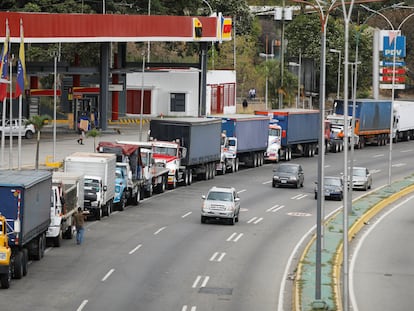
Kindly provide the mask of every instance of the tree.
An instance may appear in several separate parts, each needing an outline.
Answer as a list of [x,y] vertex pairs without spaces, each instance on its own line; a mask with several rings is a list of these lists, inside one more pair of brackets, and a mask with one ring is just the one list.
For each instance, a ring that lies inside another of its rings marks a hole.
[[91,130],[87,132],[87,137],[93,137],[94,141],[94,152],[96,152],[96,137],[100,136],[101,135],[101,131],[95,128],[91,129]]
[[35,164],[35,169],[38,170],[39,164],[39,155],[40,141],[41,131],[46,123],[46,121],[52,120],[51,119],[51,117],[47,115],[43,115],[39,116],[40,115],[35,115],[30,118],[27,122],[27,124],[32,124],[34,127],[37,133],[37,143],[36,147]]

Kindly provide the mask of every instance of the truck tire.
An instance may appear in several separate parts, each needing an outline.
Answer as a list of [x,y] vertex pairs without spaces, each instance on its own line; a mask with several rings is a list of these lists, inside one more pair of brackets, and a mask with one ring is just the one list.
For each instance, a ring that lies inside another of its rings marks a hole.
[[9,264],[9,268],[8,273],[4,274],[3,273],[0,277],[0,281],[2,288],[7,289],[10,287],[11,275],[11,267]]
[[189,175],[188,181],[188,185],[191,185],[193,180],[193,176],[192,171],[191,169],[188,169],[188,177]]
[[236,158],[235,161],[235,172],[238,172],[239,170],[239,158]]
[[43,258],[45,253],[46,245],[46,235],[44,232],[41,236],[41,258]]
[[61,246],[62,232],[60,232],[57,237],[53,238],[53,246],[55,247],[59,247]]
[[139,202],[141,199],[141,188],[139,188],[135,195],[132,198],[132,204],[136,206],[137,206]]
[[35,253],[33,255],[33,259],[37,261],[41,259],[42,257],[42,251],[43,245],[42,247],[43,241],[42,236],[38,236],[36,240],[37,240],[36,242]]
[[124,211],[124,210],[126,206],[127,201],[125,192],[123,192],[122,195],[119,205],[119,209],[120,211]]
[[28,264],[29,260],[28,251],[26,248],[23,248],[22,252],[23,256],[23,260],[22,264],[23,268],[23,276],[26,276],[28,272]]
[[21,279],[23,275],[23,254],[21,251],[17,251],[14,257],[13,266],[13,273],[12,277],[15,279]]
[[95,219],[97,220],[101,220],[102,216],[102,208],[100,207],[96,209],[95,210]]

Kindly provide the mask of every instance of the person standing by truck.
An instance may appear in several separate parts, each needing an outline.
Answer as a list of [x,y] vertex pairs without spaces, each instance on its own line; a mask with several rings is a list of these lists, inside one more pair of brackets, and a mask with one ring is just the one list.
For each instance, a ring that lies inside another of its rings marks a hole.
[[84,227],[85,217],[86,217],[83,212],[81,207],[78,207],[78,211],[74,214],[74,221],[76,229],[76,240],[78,245],[82,244],[83,240],[84,231]]

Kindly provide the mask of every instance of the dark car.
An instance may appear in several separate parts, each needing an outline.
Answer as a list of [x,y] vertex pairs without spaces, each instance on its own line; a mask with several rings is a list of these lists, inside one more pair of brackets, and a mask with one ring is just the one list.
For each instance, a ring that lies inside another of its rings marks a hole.
[[304,179],[304,173],[302,168],[300,164],[285,163],[281,163],[273,170],[273,174],[272,187],[286,186],[291,187],[297,187],[295,188],[303,187]]
[[[343,198],[343,185],[344,185],[342,177],[330,176],[325,176],[324,179],[324,187],[323,192],[326,199],[335,199],[341,201]],[[316,181],[315,183],[315,190],[314,188],[315,199],[317,199],[318,193],[318,185]]]

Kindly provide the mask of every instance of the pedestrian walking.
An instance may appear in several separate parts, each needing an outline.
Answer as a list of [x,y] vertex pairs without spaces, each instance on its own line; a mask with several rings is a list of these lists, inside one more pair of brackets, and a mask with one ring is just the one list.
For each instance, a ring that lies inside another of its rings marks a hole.
[[80,129],[80,135],[77,141],[79,145],[80,144],[83,145],[83,141],[85,137],[85,131],[84,129]]
[[248,106],[248,102],[247,99],[244,99],[242,103],[243,110],[245,111]]
[[76,213],[75,213],[73,217],[76,230],[76,241],[78,245],[82,244],[83,240],[84,230],[84,224],[86,216],[83,212],[81,207],[78,207],[78,209]]

